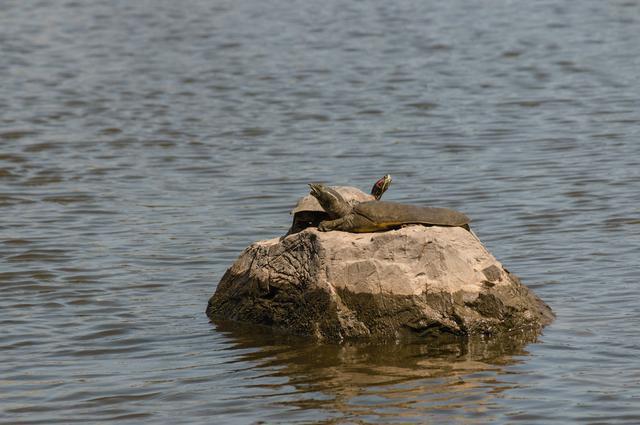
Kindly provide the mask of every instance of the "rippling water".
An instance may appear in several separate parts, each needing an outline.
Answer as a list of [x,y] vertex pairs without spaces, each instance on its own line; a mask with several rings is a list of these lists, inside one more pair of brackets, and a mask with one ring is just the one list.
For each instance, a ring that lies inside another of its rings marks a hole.
[[[0,3],[0,422],[13,424],[90,423],[379,423],[640,423],[639,299],[640,213],[640,4],[636,1],[337,2],[233,1],[6,1]],[[385,199],[457,208],[474,218],[474,229],[495,256],[554,308],[558,318],[537,343],[525,345],[512,340],[443,344],[440,348],[419,342],[405,346],[356,344],[318,346],[310,341],[226,324],[210,324],[203,313],[208,299],[226,268],[251,241],[282,235],[290,225],[288,211],[312,180],[367,188],[387,171],[395,180]]]

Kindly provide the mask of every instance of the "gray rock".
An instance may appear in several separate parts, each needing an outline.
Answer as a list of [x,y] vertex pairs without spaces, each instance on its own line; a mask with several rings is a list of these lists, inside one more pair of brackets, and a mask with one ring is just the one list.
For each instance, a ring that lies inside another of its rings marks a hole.
[[320,339],[337,341],[354,337],[385,337],[398,338],[404,335],[472,335],[519,331],[539,331],[553,320],[552,310],[494,258],[471,232],[458,227],[428,227],[416,225],[379,233],[320,232],[312,228],[280,238],[257,242],[248,247],[225,273],[207,307],[207,315],[213,319],[228,319],[276,327],[298,334],[312,335]]

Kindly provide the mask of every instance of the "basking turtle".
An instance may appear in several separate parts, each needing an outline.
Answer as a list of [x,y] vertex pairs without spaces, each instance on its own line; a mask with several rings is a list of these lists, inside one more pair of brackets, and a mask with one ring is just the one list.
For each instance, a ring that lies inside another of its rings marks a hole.
[[377,201],[379,200],[384,192],[386,192],[392,181],[390,174],[386,174],[377,181],[373,186],[371,190],[371,195],[373,195]]
[[311,191],[311,195],[315,197],[329,215],[337,218],[321,222],[318,227],[320,231],[326,231],[337,230],[358,233],[383,231],[397,228],[409,224],[416,224],[461,227],[470,230],[468,224],[471,220],[464,214],[450,209],[442,208],[424,207],[390,202],[378,201],[363,202],[352,206],[344,200],[341,194],[329,187],[319,184],[309,184]]
[[[332,220],[339,217],[326,212],[316,198],[310,195],[300,198],[291,213],[293,216],[293,221],[287,235],[300,232],[308,227],[318,227],[319,223],[325,220]],[[371,195],[367,194],[356,188],[348,186],[331,186],[343,199],[351,205],[363,202],[374,201],[380,198],[388,188],[392,180],[390,175],[387,174],[375,182],[371,190]]]

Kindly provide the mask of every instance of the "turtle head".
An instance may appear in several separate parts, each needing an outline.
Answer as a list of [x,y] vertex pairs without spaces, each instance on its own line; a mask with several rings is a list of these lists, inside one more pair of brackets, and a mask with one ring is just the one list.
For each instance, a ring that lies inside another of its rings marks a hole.
[[316,183],[309,184],[311,195],[316,198],[324,210],[328,213],[330,218],[334,219],[342,217],[348,214],[352,208],[346,200],[335,190],[322,184]]
[[371,190],[371,195],[373,195],[378,201],[390,185],[392,181],[390,174],[386,174],[376,182],[373,186]]

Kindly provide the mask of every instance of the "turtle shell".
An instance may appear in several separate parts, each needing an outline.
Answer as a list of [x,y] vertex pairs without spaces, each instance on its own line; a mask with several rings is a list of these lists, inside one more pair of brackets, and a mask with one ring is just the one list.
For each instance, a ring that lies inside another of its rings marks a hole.
[[381,201],[362,203],[353,208],[353,213],[365,217],[370,221],[374,223],[381,228],[391,227],[406,224],[420,224],[450,226],[462,226],[467,225],[470,221],[469,217],[460,212],[446,208],[428,207]]

